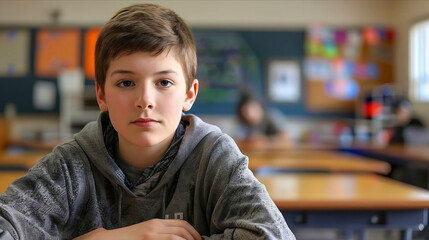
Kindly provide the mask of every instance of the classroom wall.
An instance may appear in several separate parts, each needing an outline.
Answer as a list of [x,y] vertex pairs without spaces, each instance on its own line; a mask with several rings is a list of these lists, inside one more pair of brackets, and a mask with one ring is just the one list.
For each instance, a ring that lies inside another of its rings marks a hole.
[[[214,28],[249,29],[302,29],[308,27],[310,23],[318,22],[335,27],[354,26],[362,26],[368,24],[375,24],[392,26],[396,29],[394,82],[402,89],[408,89],[408,30],[411,23],[421,18],[429,15],[429,1],[423,0],[361,0],[357,1],[335,0],[317,0],[259,1],[209,1],[201,0],[179,1],[100,1],[96,0],[88,1],[67,1],[63,0],[55,1],[43,1],[39,0],[21,1],[1,0],[0,5],[0,25],[44,26],[53,24],[52,13],[56,10],[60,11],[60,15],[56,24],[66,26],[90,26],[103,24],[120,8],[133,3],[144,2],[154,2],[171,8],[184,18],[192,27]],[[415,106],[418,113],[429,123],[429,111],[424,111],[428,104]]]
[[348,1],[341,0],[271,1],[208,1],[202,0],[180,1],[110,1],[86,0],[66,1],[62,0],[54,1],[46,1],[36,0],[24,1],[2,0],[0,4],[0,23],[7,24],[29,24],[34,26],[52,23],[51,12],[57,8],[61,13],[58,23],[65,25],[79,25],[83,26],[103,24],[120,8],[132,3],[145,2],[154,2],[171,8],[184,18],[190,25],[198,27],[232,27],[255,28],[287,28],[306,27],[309,23],[320,22],[336,26],[343,25],[353,26],[372,23],[389,24],[392,18],[392,0],[370,0]]
[[[393,22],[396,29],[395,55],[395,63],[394,75],[396,79],[396,84],[398,88],[403,90],[407,95],[410,92],[409,81],[409,32],[412,25],[417,22],[425,19],[429,19],[429,1],[423,0],[413,0],[409,1],[394,1],[395,5]],[[429,125],[429,103],[418,103],[414,102],[414,109],[417,115],[423,119]]]

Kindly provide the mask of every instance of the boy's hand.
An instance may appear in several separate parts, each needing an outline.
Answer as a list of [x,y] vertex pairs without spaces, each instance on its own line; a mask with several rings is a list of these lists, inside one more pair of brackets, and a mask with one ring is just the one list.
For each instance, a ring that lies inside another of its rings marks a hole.
[[106,230],[102,228],[97,229],[74,239],[77,240],[93,240],[97,239],[110,240],[108,239],[117,240],[123,239],[132,240],[136,239],[143,240],[149,240],[154,239],[158,240],[167,239],[190,240],[201,240],[201,237],[195,229],[187,222],[183,220],[157,219],[154,219],[126,227],[117,229],[110,230]]

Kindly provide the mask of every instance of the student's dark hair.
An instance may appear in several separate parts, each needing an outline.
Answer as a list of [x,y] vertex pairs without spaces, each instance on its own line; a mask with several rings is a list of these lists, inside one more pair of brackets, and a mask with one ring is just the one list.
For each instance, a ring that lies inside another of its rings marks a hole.
[[196,74],[197,62],[195,41],[192,32],[187,24],[176,13],[169,9],[155,4],[138,4],[124,8],[115,14],[103,27],[97,40],[95,52],[95,77],[103,92],[106,78],[106,74],[111,60],[119,56],[130,54],[137,52],[147,52],[151,53],[155,56],[167,51],[174,54],[175,57],[182,66],[186,80],[187,87],[189,88]]
[[243,115],[242,110],[243,106],[249,103],[256,102],[258,102],[264,110],[265,106],[263,100],[250,90],[246,89],[248,88],[244,88],[240,90],[240,98],[239,98],[236,111],[237,111],[238,117],[241,122],[248,124],[248,119]]
[[412,111],[412,106],[408,99],[404,97],[397,97],[393,102],[391,106],[392,112],[395,113],[401,109],[406,109],[410,111]]

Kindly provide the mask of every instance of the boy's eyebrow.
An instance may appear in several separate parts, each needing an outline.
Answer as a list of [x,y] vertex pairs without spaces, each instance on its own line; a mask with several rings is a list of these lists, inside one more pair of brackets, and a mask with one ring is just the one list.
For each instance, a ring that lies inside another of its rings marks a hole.
[[[134,74],[134,72],[129,70],[128,70],[118,69],[120,70],[116,70],[112,72],[110,76],[113,76],[115,74]],[[176,74],[177,76],[177,72],[173,70],[167,69],[169,70],[163,70],[155,73],[154,75],[173,74]]]
[[134,74],[134,73],[133,71],[118,69],[120,70],[116,70],[114,71],[110,74],[111,78],[114,74]]
[[155,75],[170,74],[177,74],[177,72],[173,70],[167,69],[169,70],[165,70],[161,71],[155,73]]

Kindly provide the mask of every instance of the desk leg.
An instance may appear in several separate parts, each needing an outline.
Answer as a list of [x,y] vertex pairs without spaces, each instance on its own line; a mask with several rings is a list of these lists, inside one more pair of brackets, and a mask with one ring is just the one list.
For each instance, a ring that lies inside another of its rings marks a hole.
[[413,230],[411,229],[405,229],[407,230],[403,230],[402,233],[402,239],[405,240],[412,240],[412,236]]

